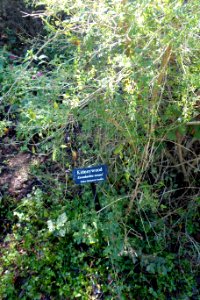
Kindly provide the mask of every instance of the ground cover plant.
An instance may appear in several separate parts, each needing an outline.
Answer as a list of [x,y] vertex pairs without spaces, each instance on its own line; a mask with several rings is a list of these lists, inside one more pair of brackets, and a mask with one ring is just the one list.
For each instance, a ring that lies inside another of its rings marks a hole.
[[[0,299],[195,299],[200,299],[199,283],[200,244],[199,223],[200,206],[199,175],[200,147],[199,94],[199,76],[200,60],[199,24],[200,10],[198,1],[127,1],[36,0],[30,18],[41,18],[43,26],[42,36],[38,35],[26,49],[19,51],[6,44],[0,51],[0,189],[0,247]],[[106,163],[109,171],[107,181],[97,185],[99,208],[94,202],[94,195],[90,185],[76,185],[72,178],[72,170],[76,167],[84,167]]]

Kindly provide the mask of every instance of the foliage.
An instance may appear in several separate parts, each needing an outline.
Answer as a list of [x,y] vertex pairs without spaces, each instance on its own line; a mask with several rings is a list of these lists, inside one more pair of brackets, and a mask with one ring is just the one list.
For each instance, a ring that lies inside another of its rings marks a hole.
[[[0,98],[0,139],[8,139],[10,130],[14,128],[15,138],[20,145],[20,151],[27,151],[37,159],[31,167],[30,173],[41,184],[27,195],[12,207],[3,194],[1,204],[3,215],[11,224],[11,230],[3,237],[0,261],[0,297],[6,299],[198,299],[198,265],[200,257],[199,238],[199,153],[196,144],[199,133],[199,124],[191,127],[191,123],[198,116],[199,84],[199,5],[198,1],[123,1],[37,0],[34,5],[45,5],[45,11],[41,16],[46,32],[44,41],[36,41],[24,56],[14,58],[6,49],[1,50],[0,63],[1,93]],[[101,209],[96,211],[90,186],[75,187],[69,172],[76,166],[82,167],[105,162],[109,167],[108,181],[97,187]],[[42,156],[46,158],[43,164],[36,162]]]
[[[108,214],[97,214],[94,210],[86,211],[84,202],[80,203],[77,198],[70,202],[66,200],[61,200],[57,203],[52,203],[47,206],[49,202],[48,195],[37,189],[34,193],[23,200],[14,211],[15,221],[12,234],[8,234],[5,241],[7,245],[2,252],[1,263],[2,281],[0,291],[3,298],[18,299],[41,299],[45,296],[54,299],[59,295],[59,299],[74,299],[78,298],[85,299],[92,299],[95,289],[99,289],[99,294],[107,295],[107,299],[116,299],[117,295],[121,299],[129,299],[136,298],[139,292],[140,297],[151,299],[165,299],[166,295],[173,295],[171,299],[190,298],[195,288],[197,289],[190,263],[183,257],[179,257],[180,261],[177,261],[175,253],[168,254],[161,245],[163,231],[160,224],[153,226],[157,236],[149,235],[151,246],[148,251],[147,241],[132,228],[134,234],[128,243],[124,239],[123,231],[129,229],[120,222],[121,217],[110,211]],[[57,229],[53,230],[49,222],[56,219]],[[144,254],[144,252],[151,252],[153,248],[154,254]],[[65,232],[61,231],[64,226]]]

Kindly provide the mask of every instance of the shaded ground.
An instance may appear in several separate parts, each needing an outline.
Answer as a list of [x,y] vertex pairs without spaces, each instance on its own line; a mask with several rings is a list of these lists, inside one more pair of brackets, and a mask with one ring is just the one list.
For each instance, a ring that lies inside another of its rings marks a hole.
[[0,185],[3,190],[7,190],[11,196],[21,197],[25,195],[30,188],[31,182],[29,179],[28,170],[29,172],[29,166],[31,162],[31,158],[30,154],[24,153],[19,153],[8,159],[6,164],[4,166],[3,170],[1,171],[0,178]]
[[11,196],[18,200],[24,197],[29,193],[30,193],[35,183],[35,179],[30,173],[30,166],[43,159],[39,159],[30,153],[25,152],[21,152],[19,147],[17,147],[15,143],[11,140],[5,137],[0,145],[0,195],[2,196],[4,195]]
[[30,38],[34,37],[41,32],[42,28],[42,24],[40,20],[29,17],[29,16],[25,17],[25,13],[29,13],[32,11],[24,4],[23,0],[1,0],[0,3],[0,46],[4,46],[6,45],[11,48],[14,53],[20,55],[20,49],[25,48],[24,39],[26,38]]

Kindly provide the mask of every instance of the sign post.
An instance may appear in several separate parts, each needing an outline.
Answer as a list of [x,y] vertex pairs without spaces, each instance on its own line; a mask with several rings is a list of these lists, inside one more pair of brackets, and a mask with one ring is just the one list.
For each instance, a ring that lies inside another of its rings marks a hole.
[[94,197],[95,210],[98,211],[101,207],[100,208],[99,198],[97,194],[96,185],[96,183],[101,182],[106,180],[108,172],[108,169],[106,165],[97,165],[99,166],[95,166],[86,168],[77,168],[72,171],[73,179],[74,180],[76,184],[83,184],[90,183],[91,185],[92,192]]

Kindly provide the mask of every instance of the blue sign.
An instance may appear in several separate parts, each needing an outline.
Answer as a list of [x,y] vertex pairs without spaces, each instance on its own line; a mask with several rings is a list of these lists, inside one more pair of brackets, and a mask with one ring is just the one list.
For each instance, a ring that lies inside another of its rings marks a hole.
[[74,180],[76,184],[83,184],[88,183],[105,181],[108,173],[108,170],[106,165],[98,165],[100,166],[96,166],[85,168],[79,168],[75,169],[72,171],[73,179]]

